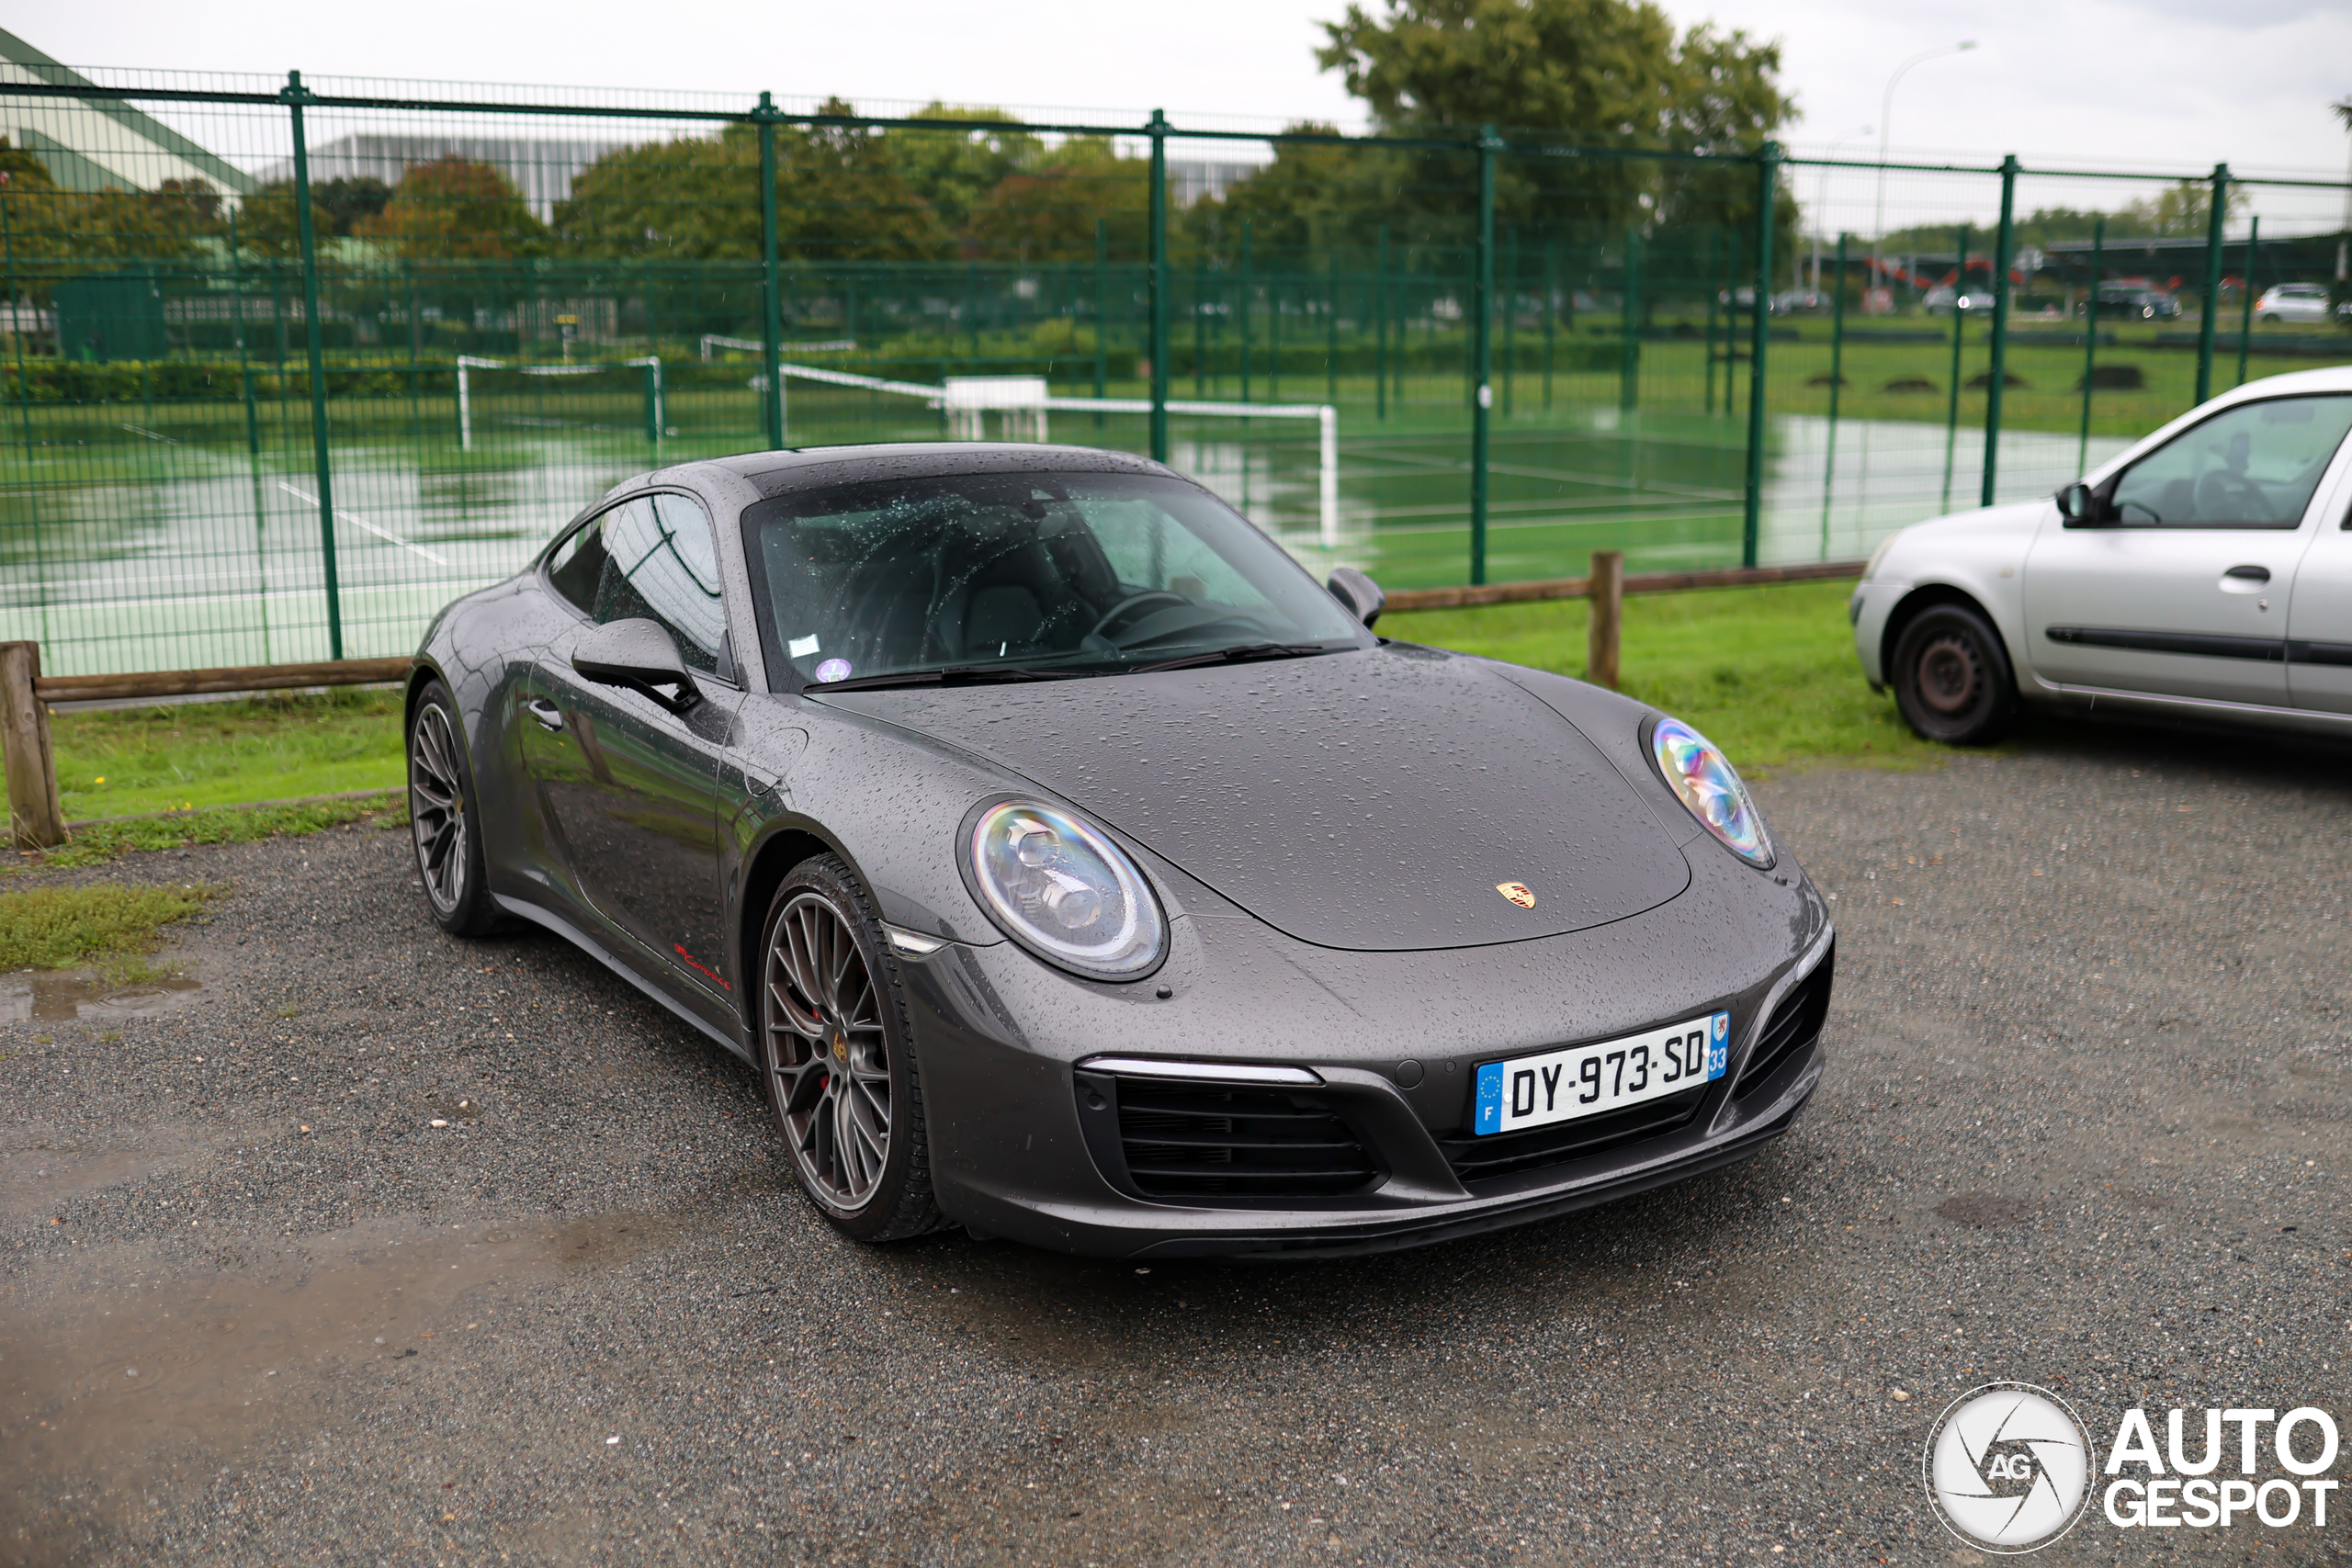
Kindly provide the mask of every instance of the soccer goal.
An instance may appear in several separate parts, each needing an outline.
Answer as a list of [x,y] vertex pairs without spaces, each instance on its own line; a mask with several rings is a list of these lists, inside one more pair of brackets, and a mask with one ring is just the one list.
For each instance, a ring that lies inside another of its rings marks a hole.
[[461,450],[473,450],[478,428],[503,427],[540,431],[603,431],[642,434],[658,447],[666,434],[662,366],[660,357],[649,355],[609,364],[526,364],[473,356],[459,356],[456,370],[457,412]]
[[[902,382],[815,367],[781,363],[782,377],[923,400],[944,413],[950,439],[986,440],[989,414],[998,416],[1004,440],[1045,442],[1049,439],[1049,412],[1149,414],[1154,405],[1148,400],[1053,396],[1042,377],[947,378],[940,386]],[[1316,421],[1318,434],[1317,513],[1319,544],[1334,549],[1340,544],[1339,503],[1339,450],[1336,410],[1332,405],[1239,403],[1171,400],[1164,405],[1170,415],[1212,419]]]

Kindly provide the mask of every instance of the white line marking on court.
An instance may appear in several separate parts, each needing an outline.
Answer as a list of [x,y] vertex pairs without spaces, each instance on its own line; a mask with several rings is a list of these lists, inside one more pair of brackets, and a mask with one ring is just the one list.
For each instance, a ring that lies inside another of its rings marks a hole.
[[182,444],[179,440],[137,425],[122,422],[119,427],[156,441],[173,445]]
[[[410,550],[446,569],[453,564],[443,557],[424,547],[413,543],[337,506],[334,510],[336,515],[401,547]],[[277,486],[312,506],[319,505],[318,498],[284,480],[277,480]]]

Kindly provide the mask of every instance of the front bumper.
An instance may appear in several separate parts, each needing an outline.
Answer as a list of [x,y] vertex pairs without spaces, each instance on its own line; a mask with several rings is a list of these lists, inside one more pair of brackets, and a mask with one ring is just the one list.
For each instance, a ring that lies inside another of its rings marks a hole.
[[[1767,1069],[1748,1070],[1758,1042],[1817,976],[1825,1008],[1832,938],[1824,904],[1793,867],[1758,874],[1722,855],[1700,853],[1692,887],[1656,910],[1593,931],[1497,947],[1410,953],[1338,953],[1296,942],[1238,911],[1173,919],[1170,960],[1157,978],[1176,993],[1069,981],[1007,944],[950,947],[902,968],[923,1082],[935,1185],[944,1213],[973,1230],[1069,1252],[1114,1257],[1355,1254],[1411,1247],[1538,1220],[1660,1186],[1747,1156],[1789,1127],[1820,1080],[1817,1008],[1803,1040],[1783,1040]],[[1346,1128],[1374,1169],[1350,1190],[1155,1191],[1122,1161],[1115,1083],[1089,1064],[1110,1055],[1306,1067],[1319,1082],[1293,1103]],[[1477,1065],[1583,1040],[1605,1039],[1720,1009],[1733,1013],[1728,1072],[1693,1095],[1679,1119],[1494,1172],[1468,1156],[1471,1087]]]
[[1906,584],[1864,581],[1857,584],[1849,600],[1849,614],[1858,659],[1867,682],[1874,692],[1883,692],[1888,684],[1884,663],[1888,650],[1883,644],[1889,615],[1908,589]]

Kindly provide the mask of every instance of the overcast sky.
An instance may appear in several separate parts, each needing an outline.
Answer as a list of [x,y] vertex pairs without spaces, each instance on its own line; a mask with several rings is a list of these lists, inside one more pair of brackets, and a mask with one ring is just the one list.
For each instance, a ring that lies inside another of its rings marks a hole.
[[[977,102],[1250,117],[1252,121],[1361,118],[1335,78],[1316,69],[1317,20],[1339,15],[1343,0],[891,0],[719,5],[709,0],[521,6],[414,0],[389,7],[272,0],[25,0],[0,23],[69,64],[462,80],[841,94],[854,99]],[[2013,150],[2028,161],[2205,171],[2223,159],[2238,169],[2344,178],[2348,141],[2327,106],[2352,94],[2352,0],[1976,0],[1963,6],[1902,6],[1877,0],[1668,0],[1681,24],[1709,21],[1781,41],[1801,118],[1787,138],[1799,151],[1819,151],[1839,137],[1849,156],[1874,152],[1886,79],[1907,56],[1968,37],[1978,49],[1919,64],[1902,82],[1889,127],[1894,151],[1988,163]],[[1989,211],[1990,184],[1895,175],[1885,191],[1887,222]],[[2344,220],[2340,194],[2264,191],[2256,198],[2267,229],[2333,227]],[[1832,222],[1860,231],[1872,227],[1879,192],[1870,177],[1838,175],[1826,193]],[[2020,203],[2120,204],[2134,188],[2028,181]],[[1802,175],[1799,196],[1811,209],[1825,195],[1815,175]]]

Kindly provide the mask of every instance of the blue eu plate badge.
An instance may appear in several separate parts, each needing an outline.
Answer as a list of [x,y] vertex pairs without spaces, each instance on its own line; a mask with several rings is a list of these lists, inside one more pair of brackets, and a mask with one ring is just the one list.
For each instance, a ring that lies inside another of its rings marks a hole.
[[1602,1113],[1679,1092],[1724,1077],[1728,1067],[1729,1013],[1720,1013],[1632,1036],[1508,1061],[1484,1064],[1476,1069],[1474,1130],[1479,1136],[1514,1131]]

